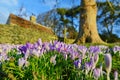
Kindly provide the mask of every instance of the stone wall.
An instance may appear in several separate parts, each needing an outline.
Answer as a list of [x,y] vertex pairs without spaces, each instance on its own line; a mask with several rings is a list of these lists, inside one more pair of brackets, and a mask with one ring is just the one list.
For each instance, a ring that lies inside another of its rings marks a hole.
[[7,21],[7,24],[14,25],[16,25],[27,28],[33,28],[37,29],[41,31],[47,32],[48,34],[48,32],[52,34],[53,34],[52,30],[49,28],[41,25],[37,23],[34,23],[30,21],[24,19],[13,14],[10,14],[10,15]]

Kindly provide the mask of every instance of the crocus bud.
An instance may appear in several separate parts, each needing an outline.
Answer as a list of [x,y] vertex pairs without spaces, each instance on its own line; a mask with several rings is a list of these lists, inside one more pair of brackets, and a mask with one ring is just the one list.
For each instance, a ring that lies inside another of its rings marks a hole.
[[99,68],[95,68],[93,71],[93,75],[96,80],[98,80],[98,78],[99,78],[101,73],[99,72],[101,72]]
[[93,58],[94,61],[92,69],[94,69],[95,68],[97,63],[99,59],[99,55],[97,54],[95,54]]
[[118,80],[118,72],[116,70],[114,73],[114,80]]
[[56,60],[56,55],[52,56],[50,59],[50,63],[54,63],[52,64],[56,65],[56,61],[55,58]]
[[22,58],[21,57],[18,61],[18,63],[19,67],[23,67],[25,64],[26,68],[29,64],[29,63],[26,59]]
[[107,74],[107,80],[110,80],[109,75],[111,71],[112,63],[112,58],[110,54],[106,54],[104,55],[105,61],[105,66]]

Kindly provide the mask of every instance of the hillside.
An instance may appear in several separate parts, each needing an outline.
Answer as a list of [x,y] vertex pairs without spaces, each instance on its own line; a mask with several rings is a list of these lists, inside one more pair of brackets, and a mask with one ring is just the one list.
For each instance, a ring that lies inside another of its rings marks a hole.
[[48,41],[55,40],[56,39],[55,35],[50,32],[51,33],[44,31],[44,28],[40,29],[36,30],[38,29],[32,28],[26,28],[14,25],[4,25],[0,24],[0,43],[8,43],[21,44],[25,44],[27,42],[31,42],[32,43],[36,41],[40,38],[41,38],[44,43],[44,41]]

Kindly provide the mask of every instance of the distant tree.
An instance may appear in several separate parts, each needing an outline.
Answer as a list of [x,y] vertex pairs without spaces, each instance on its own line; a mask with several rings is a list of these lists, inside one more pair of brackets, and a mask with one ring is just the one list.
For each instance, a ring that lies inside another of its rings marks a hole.
[[111,43],[116,42],[120,42],[120,38],[115,34],[114,33],[110,35],[109,34],[105,29],[104,31],[103,29],[102,34],[100,34],[100,37],[106,42]]
[[[96,20],[98,19],[96,19],[97,13],[97,1],[93,0],[81,0],[80,3],[80,13],[79,11],[80,16],[80,20],[79,24],[80,22],[79,28],[79,32],[77,37],[75,41],[73,42],[77,43],[75,42],[84,43],[88,42],[93,43],[104,43],[103,40],[102,41],[98,33],[97,28]],[[108,5],[111,10],[114,10],[113,6],[112,6],[110,1],[108,0],[107,1]],[[102,0],[98,2],[104,2]],[[61,1],[65,1],[67,0],[63,0]],[[73,0],[69,0],[67,1],[71,1]]]
[[57,13],[56,9],[52,9],[54,10],[51,10],[42,14],[39,14],[37,18],[37,22],[45,26],[52,28],[52,30],[55,32],[53,33],[57,33],[58,29],[57,31],[59,24],[58,25],[59,21],[59,17]]
[[106,2],[99,2],[98,5],[98,9],[101,11],[99,15],[98,16],[98,21],[102,26],[103,24],[104,29],[105,27],[107,31],[105,32],[107,32],[109,37],[111,37],[112,36],[114,27],[119,27],[120,20],[119,16],[120,18],[120,4],[119,6],[120,3],[116,1],[111,1],[113,2],[110,2],[112,7],[115,9],[113,10],[112,11],[110,7],[109,9],[109,4]]

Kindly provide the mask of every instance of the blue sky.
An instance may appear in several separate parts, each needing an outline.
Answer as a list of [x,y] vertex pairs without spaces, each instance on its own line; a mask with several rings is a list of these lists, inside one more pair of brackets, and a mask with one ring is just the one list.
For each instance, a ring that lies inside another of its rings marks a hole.
[[41,2],[39,1],[41,0],[0,0],[0,14],[1,20],[0,18],[0,23],[5,23],[10,13],[18,14],[19,10],[22,5],[24,6],[24,11],[30,14],[33,13],[37,15],[40,13],[45,12],[49,10],[53,7],[52,4],[54,4],[54,2],[51,2],[51,6],[50,4],[47,3],[45,4]]
[[[22,5],[24,6],[24,10],[28,15],[29,16],[33,13],[37,16],[38,14],[43,13],[52,9],[53,9],[55,4],[56,4],[55,0],[46,0],[45,4],[44,2],[43,4],[42,0],[0,0],[0,24],[5,24],[10,13],[18,14],[19,10]],[[71,5],[70,4],[72,3],[67,3],[66,2],[59,4],[63,7],[71,7]],[[29,17],[26,18],[27,20],[28,18]]]

